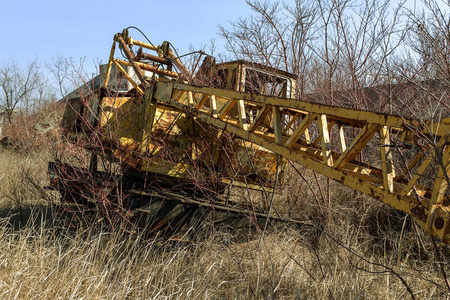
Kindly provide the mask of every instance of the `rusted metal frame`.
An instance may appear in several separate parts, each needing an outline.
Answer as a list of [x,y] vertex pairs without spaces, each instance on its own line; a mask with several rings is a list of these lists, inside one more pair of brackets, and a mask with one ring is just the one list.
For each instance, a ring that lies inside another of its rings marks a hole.
[[275,138],[275,142],[280,145],[284,144],[283,143],[282,127],[281,116],[280,108],[277,106],[272,106],[273,122],[273,126]]
[[[430,205],[430,212],[428,216],[425,233],[430,234],[438,230],[442,232],[440,236],[444,241],[444,237],[450,233],[450,223],[449,221],[450,217],[442,214],[440,211],[443,207],[443,199],[449,184],[448,179],[450,175],[450,145],[446,145],[443,149],[442,158],[442,165],[440,165],[439,169],[434,186],[431,198]],[[435,153],[435,157],[439,155],[438,153]]]
[[143,95],[144,92],[142,90],[137,84],[128,74],[122,67],[118,62],[116,59],[114,59],[112,60],[114,64],[119,70],[133,86],[140,95]]
[[[366,179],[372,182],[377,182],[381,187],[382,181],[382,171],[372,166],[366,164],[362,164],[358,162],[357,164],[349,162],[345,166],[341,171],[348,173],[350,173],[359,178]],[[295,152],[300,152],[304,155],[316,160],[323,162],[323,155],[321,149],[314,148],[307,145],[301,145],[297,144],[291,149],[297,151]],[[332,152],[333,159],[339,159],[340,154]],[[265,138],[270,141],[274,141],[274,138]]]
[[225,184],[235,186],[247,188],[254,190],[264,191],[264,190],[269,193],[271,193],[273,192],[273,188],[265,187],[263,188],[259,185],[247,183],[243,183],[238,181],[235,181],[227,179],[222,178],[220,181]]
[[355,172],[351,170],[346,169],[342,169],[341,171],[352,176],[359,178],[368,182],[371,182],[377,186],[381,188],[383,183],[381,178],[376,177],[372,176],[359,172]]
[[[341,117],[327,114],[327,118],[329,122],[331,121],[335,121],[334,125],[335,124],[337,123],[337,124],[345,126],[350,126],[354,128],[362,128],[368,122],[363,121],[355,120],[348,117]],[[309,112],[303,110],[292,108],[286,108],[289,112],[293,113],[297,113],[297,112],[303,115],[305,115],[309,113]]]
[[[382,170],[362,162],[348,162],[342,169],[342,171],[355,173],[359,173],[363,175],[371,175],[371,181],[376,182],[382,183],[383,177]],[[318,160],[323,161],[323,155],[321,149],[311,147],[311,145],[306,143],[298,143],[294,145],[291,149],[298,151],[302,151],[306,155],[314,159]],[[341,156],[341,154],[332,151],[332,156],[335,161]],[[274,139],[271,135],[268,140],[274,141]],[[262,136],[264,135],[257,133]],[[423,189],[422,185],[420,188]]]
[[158,51],[158,48],[150,44],[129,38],[127,42],[128,42],[129,45],[134,45],[145,48],[150,49],[148,50]]
[[251,125],[250,126],[249,130],[250,132],[254,132],[257,128],[264,120],[271,110],[272,109],[272,105],[267,105],[262,108],[259,111],[255,119]]
[[[442,163],[443,164],[439,163],[439,169],[434,186],[432,195],[431,199],[431,203],[433,204],[441,205],[443,200],[444,196],[449,184],[447,180],[450,176],[450,145],[446,145],[443,150],[442,157]],[[436,157],[439,154],[435,154]]]
[[[131,66],[134,70],[139,79],[143,85],[145,88],[147,84],[145,80],[144,75],[141,69],[134,60],[136,56],[132,53],[127,44],[124,40],[121,34],[117,34],[117,40],[122,47],[124,51],[125,55],[128,59]],[[122,63],[119,61],[118,61],[118,62]]]
[[[240,125],[244,130],[248,130],[249,125],[247,121],[246,114],[246,112],[244,100],[240,99],[237,102],[239,121]],[[245,86],[246,74],[245,70],[246,70],[245,66],[243,64],[239,64],[238,68],[240,76],[239,75],[236,79],[236,86],[238,86],[238,90],[243,93]]]
[[333,167],[338,170],[342,169],[345,164],[350,161],[356,158],[362,150],[367,144],[374,135],[378,128],[378,124],[366,124],[366,125],[355,138],[346,150],[342,154],[336,162],[335,162]]
[[300,112],[296,112],[294,116],[293,116],[288,124],[287,124],[282,133],[283,135],[287,133],[290,128],[291,128],[294,123],[301,115],[301,113]]
[[187,91],[180,90],[176,90],[177,93],[175,97],[172,97],[176,100],[174,101],[180,101],[182,97],[186,92]]
[[[145,125],[144,123],[145,128],[147,128],[146,123],[147,125],[149,121],[150,123],[149,132],[151,132],[153,127],[154,119],[156,115],[157,104],[157,100],[153,97],[154,88],[153,87],[155,86],[151,86],[152,88],[147,90],[144,97],[144,115],[146,116]],[[149,109],[147,113],[147,110],[147,106],[149,106]]]
[[211,95],[205,94],[203,96],[195,107],[198,110],[204,105],[210,96]]
[[157,107],[158,109],[166,111],[168,110],[178,112],[179,112],[181,111],[177,109],[164,103],[158,102]]
[[101,100],[101,116],[100,127],[104,127],[110,119],[114,114],[111,110],[112,109],[116,109],[120,108],[123,104],[129,101],[130,101],[131,97],[103,97]]
[[318,115],[314,113],[305,116],[302,121],[291,136],[290,136],[285,144],[286,148],[291,149],[295,143],[299,140],[301,136],[311,124],[317,117]]
[[[176,89],[187,90],[204,93],[213,94],[230,98],[240,99],[263,106],[267,104],[275,105],[292,109],[297,109],[301,111],[306,111],[310,113],[326,114],[329,119],[344,120],[349,120],[349,122],[369,123],[397,128],[404,128],[405,125],[414,127],[416,123],[414,119],[367,111],[350,109],[327,105],[307,102],[277,97],[273,96],[257,95],[241,92],[218,89],[206,87],[200,87],[178,83],[172,83]],[[444,122],[436,122],[424,121],[423,134],[431,134],[437,136],[444,136],[448,135],[450,131],[449,124]],[[430,132],[427,128],[432,128]]]
[[[318,137],[316,138],[312,144],[313,147],[318,147],[318,144],[322,139],[321,131],[322,132],[321,130],[320,133]],[[332,121],[328,123],[327,128],[328,132],[330,132],[332,127],[338,122],[336,120],[332,120]]]
[[152,55],[147,53],[142,52],[142,48],[140,48],[137,53],[136,58],[137,60],[144,59],[148,60],[161,64],[167,65],[167,66],[171,65],[171,61],[166,58],[161,57]]
[[219,119],[223,120],[236,103],[237,101],[237,99],[230,99],[222,109],[219,113]]
[[[313,148],[308,145],[299,144],[295,144],[291,149],[301,153],[311,158],[319,161],[323,161],[323,156],[322,151],[321,149]],[[268,134],[265,132],[258,131],[254,131],[255,134],[269,141],[274,142],[275,142],[275,135],[273,134]],[[287,140],[287,137],[283,136],[283,144],[285,144]],[[332,155],[335,156],[334,152]],[[229,123],[232,124],[234,123]]]
[[[302,153],[287,149],[283,146],[259,136],[255,134],[237,127],[219,119],[213,118],[206,114],[190,108],[180,103],[174,102],[169,100],[171,104],[218,128],[234,134],[248,141],[258,144],[258,145],[292,160],[308,168],[316,171],[332,179],[340,182],[354,189],[381,201],[395,208],[411,215],[422,228],[425,228],[427,217],[429,213],[429,209],[416,200],[414,197],[400,197],[400,195],[392,193],[377,184],[365,181],[360,178],[328,166],[322,162],[317,161],[306,156]],[[448,226],[450,217],[450,212],[448,208],[444,207],[436,207],[436,214],[443,217],[444,227]],[[450,237],[443,231],[435,228],[429,233],[438,236],[444,241],[448,241]]]
[[[407,168],[403,169],[402,174],[396,177],[395,180],[396,181],[401,181],[408,172],[408,171],[413,169],[418,162],[425,156],[425,153],[420,153],[408,164]],[[431,145],[428,145],[424,151],[424,152],[428,152],[431,148]]]
[[426,158],[419,167],[403,189],[400,194],[402,196],[408,195],[411,190],[416,183],[417,181],[422,175],[433,159],[435,155],[430,155],[426,157]]
[[[148,129],[148,133],[152,132],[154,120],[156,115],[157,103],[158,101],[153,97],[154,91],[155,86],[153,85],[152,84],[150,88],[146,90],[144,97],[144,112],[143,129]],[[146,135],[145,134],[144,130],[142,130],[142,148],[148,149],[149,142],[148,137],[149,139],[149,134]]]
[[168,48],[168,56],[176,67],[176,68],[189,77],[189,79],[192,78],[192,74],[191,73],[184,65],[174,54],[172,50],[173,49]]
[[394,184],[395,172],[394,165],[392,159],[392,149],[393,148],[389,147],[390,143],[390,134],[388,126],[382,126],[380,130],[380,151],[381,161],[383,176],[383,185],[385,189],[389,189],[390,193],[394,191]]
[[116,41],[114,39],[112,46],[109,59],[104,82],[103,87],[107,87],[109,82],[110,75],[113,62],[113,61],[115,50]]
[[324,163],[328,165],[329,166],[333,166],[333,160],[331,148],[331,143],[328,126],[327,121],[327,117],[325,114],[321,114],[321,115],[317,117],[319,128],[321,132],[320,137],[321,135],[321,144]]
[[[413,139],[414,141],[415,133],[405,128],[402,129],[401,137],[401,141],[404,142],[411,142]],[[413,127],[413,125],[409,125],[409,124],[405,127]]]
[[[157,74],[174,78],[178,78],[178,73],[177,73],[170,71],[161,69],[157,67],[153,66],[140,62],[130,62],[132,63],[123,60],[117,59],[116,59],[119,63],[125,65],[134,67],[132,66],[136,66],[137,68],[152,72]],[[145,78],[142,72],[142,70],[140,70],[144,79],[145,81]]]
[[[179,112],[174,119],[170,124],[166,130],[164,131],[163,135],[165,135],[170,134],[170,133],[174,127],[179,118],[181,117],[183,113],[178,109],[174,109],[174,111],[178,111]],[[155,145],[154,146],[151,151],[147,152],[151,155],[154,155],[159,146]]]
[[[258,217],[262,217],[266,218],[267,214],[263,213],[253,210],[249,210],[243,207],[227,206],[226,201],[225,203],[216,201],[214,202],[219,204],[214,204],[204,201],[194,200],[191,198],[167,191],[159,190],[154,194],[149,194],[141,191],[135,190],[130,190],[129,192],[140,195],[148,197],[154,197],[158,198],[167,199],[181,203],[198,206],[214,208],[214,210],[235,212],[240,214],[251,215]],[[275,215],[269,217],[275,220],[280,220],[292,222],[300,224],[309,225],[309,223],[291,219],[287,218],[281,218]],[[137,210],[147,212],[149,209],[139,209]]]
[[[355,189],[382,201],[396,208],[409,214],[417,221],[419,225],[425,228],[427,216],[429,215],[429,209],[414,198],[409,196],[401,197],[397,194],[391,193],[382,187],[363,181],[359,178],[343,173],[342,171],[327,167],[321,162],[304,156],[304,154],[280,146],[273,142],[237,127],[227,122],[213,118],[201,112],[192,109],[180,103],[175,102],[170,104],[199,118],[204,121],[221,129],[237,135],[247,140],[267,149],[291,159],[330,178],[341,182]],[[444,223],[443,229],[448,228],[450,213],[448,207],[434,207],[436,215],[445,217],[441,219]],[[439,236],[445,241],[450,239],[445,230],[437,228],[432,228],[428,233]],[[165,85],[160,88],[172,88],[169,86]],[[162,98],[163,102],[170,98]]]
[[[305,151],[305,154],[314,159],[322,159],[322,151],[316,148],[312,148],[307,145],[304,147],[299,145],[295,145],[292,142],[291,147],[300,151]],[[356,168],[364,167],[366,169],[370,170],[370,173],[377,174],[381,174],[381,171],[377,169],[367,165],[362,166],[358,165],[355,165],[348,163],[348,170],[351,171]],[[275,141],[275,138],[274,134],[263,132],[255,132],[255,133],[264,138],[271,141]],[[240,126],[237,120],[233,120],[229,119],[227,122],[236,126]],[[313,115],[310,115],[310,120],[309,125],[317,117],[317,113]],[[333,152],[333,157],[339,158],[339,154]],[[263,109],[268,111],[267,113],[271,111],[271,107],[267,108],[267,107]],[[289,139],[284,137],[283,138],[283,142],[286,143],[285,140]],[[301,123],[297,129],[298,130],[302,127]],[[251,131],[254,132],[256,130]]]

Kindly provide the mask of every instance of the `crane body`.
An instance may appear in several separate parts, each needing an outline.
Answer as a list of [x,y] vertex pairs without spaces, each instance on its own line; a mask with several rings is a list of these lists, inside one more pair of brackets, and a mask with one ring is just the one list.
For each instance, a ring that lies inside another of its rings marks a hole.
[[[194,77],[174,54],[168,42],[160,46],[133,40],[126,31],[115,35],[103,86],[97,97],[93,96],[86,100],[76,99],[68,104],[62,123],[65,133],[81,140],[95,133],[102,133],[95,143],[86,142],[82,145],[92,152],[91,167],[96,170],[98,155],[112,162],[119,162],[127,176],[147,181],[162,181],[173,186],[183,185],[199,187],[203,195],[222,192],[229,185],[243,186],[270,192],[282,179],[287,160],[294,162],[380,201],[411,216],[427,235],[437,236],[444,242],[450,242],[450,203],[448,189],[450,169],[450,119],[444,119],[439,122],[421,121],[400,116],[333,106],[295,99],[295,75],[262,65],[241,60],[219,64],[207,56]],[[108,86],[113,65],[134,88],[126,92],[113,92]],[[202,201],[197,205],[236,212],[253,210],[231,205],[225,200],[214,203]],[[393,153],[398,146],[402,148],[405,166],[400,169]],[[127,60],[114,58],[117,44]],[[132,68],[139,80],[132,79],[123,67]],[[183,198],[176,203],[196,201]],[[365,153],[372,153],[370,159],[365,157]],[[156,55],[145,53],[154,50]],[[141,48],[133,52],[133,47]]]

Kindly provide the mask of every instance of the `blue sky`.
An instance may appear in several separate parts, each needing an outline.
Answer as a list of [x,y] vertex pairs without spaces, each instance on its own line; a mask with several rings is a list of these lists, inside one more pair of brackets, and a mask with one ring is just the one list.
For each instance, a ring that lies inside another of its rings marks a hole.
[[[94,68],[98,61],[106,62],[108,57],[114,34],[131,25],[138,27],[147,35],[154,44],[159,45],[165,40],[169,41],[179,50],[180,54],[188,52],[190,44],[196,50],[207,44],[213,38],[217,38],[219,53],[223,51],[223,41],[217,36],[219,24],[227,25],[228,21],[248,16],[251,12],[244,0],[168,0],[164,1],[146,0],[136,0],[132,1],[120,0],[89,0],[0,0],[0,23],[2,30],[2,40],[0,50],[0,64],[12,58],[22,63],[33,60],[37,58],[41,61],[47,61],[58,54],[78,60],[85,57],[85,67]],[[131,36],[137,39],[144,40],[136,31],[131,31]],[[416,0],[407,0],[407,5],[412,9]]]
[[[131,25],[138,27],[144,32],[153,43],[158,45],[167,40],[183,53],[188,52],[190,44],[197,50],[203,45],[208,44],[211,38],[217,38],[218,24],[226,25],[229,20],[236,20],[251,13],[244,0],[204,0],[188,1],[174,0],[158,1],[150,0],[146,1],[140,0],[129,1],[71,0],[0,0],[0,23],[2,30],[2,41],[0,49],[0,63],[11,58],[21,62],[32,60],[36,58],[42,61],[48,60],[58,54],[78,60],[82,57],[86,57],[85,64],[94,64],[95,60],[107,61],[114,34]],[[145,40],[135,30],[129,34],[138,40]]]

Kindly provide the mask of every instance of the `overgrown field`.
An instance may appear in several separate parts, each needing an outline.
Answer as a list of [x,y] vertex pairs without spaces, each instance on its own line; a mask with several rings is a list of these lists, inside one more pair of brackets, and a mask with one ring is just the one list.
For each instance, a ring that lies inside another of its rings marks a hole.
[[224,232],[217,231],[205,223],[206,237],[188,243],[169,241],[157,237],[149,238],[138,232],[130,233],[123,227],[112,231],[98,226],[70,228],[57,205],[57,193],[40,188],[48,183],[46,166],[57,146],[47,137],[44,143],[34,143],[21,152],[14,147],[0,150],[0,191],[2,216],[0,230],[0,299],[327,299],[402,299],[406,298],[445,299],[449,294],[440,266],[445,265],[445,271],[449,272],[449,246],[439,245],[440,261],[429,237],[424,237],[420,229],[413,224],[409,217],[337,184],[328,184],[326,180],[296,166],[304,179],[291,167],[287,172],[284,185],[276,196],[275,203],[280,213],[309,222],[312,226],[301,229],[294,229],[284,226],[271,226],[261,239],[261,230],[249,235],[246,241],[237,241]]

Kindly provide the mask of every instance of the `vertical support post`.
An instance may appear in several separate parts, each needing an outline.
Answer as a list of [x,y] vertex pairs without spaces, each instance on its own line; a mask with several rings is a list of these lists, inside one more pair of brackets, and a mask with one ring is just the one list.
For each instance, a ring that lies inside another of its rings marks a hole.
[[440,159],[439,157],[440,153],[436,153],[436,157],[440,165],[433,191],[431,199],[431,205],[437,205],[435,204],[441,205],[443,200],[444,196],[449,184],[447,180],[450,176],[450,146],[447,145],[443,147],[442,155]]
[[245,105],[243,100],[238,100],[238,105],[239,121],[241,128],[245,129],[243,130],[248,130],[249,125],[247,121],[246,116]]
[[272,107],[273,117],[273,122],[275,138],[275,142],[280,145],[283,145],[282,132],[281,115],[280,110],[278,106],[274,106]]
[[381,148],[380,146],[381,159],[383,178],[383,185],[384,189],[389,190],[392,194],[394,190],[394,184],[393,186],[395,175],[395,171],[392,159],[392,151],[390,147],[383,146],[390,144],[390,135],[388,126],[383,126],[380,130],[380,140]]
[[193,93],[190,91],[187,92],[188,96],[188,103],[190,107],[193,107],[194,106],[194,102]]
[[339,132],[341,148],[342,152],[346,152],[345,151],[347,147],[346,146],[345,135],[343,125],[339,125]]
[[321,133],[321,142],[322,152],[324,163],[331,167],[332,165],[333,167],[333,161],[331,149],[330,138],[328,127],[327,118],[325,114],[323,114],[318,117],[319,127],[319,129]]
[[[444,197],[449,184],[448,179],[450,175],[450,146],[446,144],[443,148],[441,153],[439,153],[437,148],[435,154],[440,166],[436,179],[433,190],[430,203],[431,207],[427,220],[425,232],[426,236],[430,234],[433,229],[437,235],[443,240],[450,229],[449,223],[442,218],[437,219],[436,209],[443,204]],[[440,226],[436,223],[440,219]]]
[[211,95],[210,98],[210,103],[212,112],[212,116],[215,118],[219,117],[218,116],[218,112],[217,107],[216,97],[215,95]]
[[306,128],[304,132],[304,134],[306,142],[310,144],[311,142],[311,140],[308,128]]
[[[240,125],[244,130],[248,130],[249,126],[246,116],[245,104],[243,100],[239,98],[238,103],[238,109],[239,121]],[[246,70],[242,62],[239,66],[239,72],[240,76],[237,78],[238,82],[237,83],[238,91],[243,92],[245,91],[245,83],[246,77],[245,72]]]
[[142,127],[143,128],[141,142],[142,140],[142,150],[144,151],[148,150],[149,142],[149,135],[151,134],[156,113],[157,105],[157,100],[153,97],[155,85],[150,86],[152,87],[145,91],[144,98],[143,113],[144,117]]
[[114,39],[111,50],[109,59],[104,82],[103,87],[107,87],[109,82],[109,79],[113,62],[114,55],[115,51],[115,46],[116,42],[115,39]]

